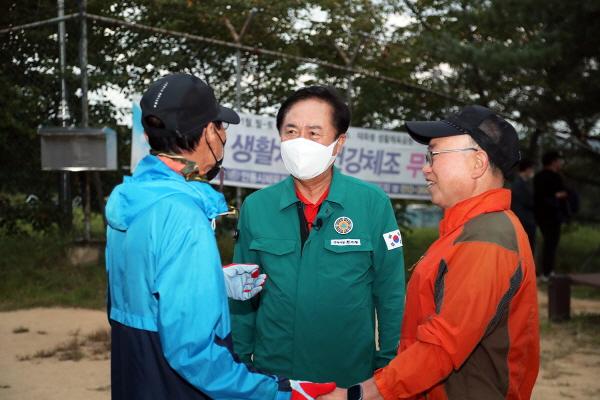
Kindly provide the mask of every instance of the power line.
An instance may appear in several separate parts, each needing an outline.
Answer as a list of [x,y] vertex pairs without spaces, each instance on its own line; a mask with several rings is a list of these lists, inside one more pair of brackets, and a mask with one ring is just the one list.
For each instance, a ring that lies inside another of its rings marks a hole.
[[68,14],[64,16],[38,21],[31,23],[16,26],[2,29],[0,29],[0,34],[10,33],[10,32],[27,29],[60,22],[72,19],[81,17],[81,13],[74,13],[72,14]]
[[76,18],[88,18],[98,21],[150,32],[164,34],[226,47],[252,53],[265,55],[294,60],[303,63],[309,63],[332,69],[360,75],[399,85],[411,90],[425,93],[451,101],[454,103],[465,104],[470,103],[457,96],[423,87],[400,79],[381,74],[377,72],[359,67],[341,65],[315,58],[304,57],[273,50],[250,46],[239,43],[232,42],[161,28],[153,27],[146,25],[88,13],[83,12],[66,15],[62,17],[53,18],[3,29],[0,29],[0,34],[51,24]]
[[300,62],[313,64],[349,73],[353,73],[383,81],[394,83],[406,88],[450,100],[454,103],[467,104],[467,101],[462,100],[456,96],[426,88],[395,78],[380,74],[377,72],[358,67],[350,67],[314,58],[304,57],[267,49],[245,45],[240,43],[231,42],[213,38],[160,28],[153,27],[133,22],[124,21],[119,19],[87,13],[83,15],[90,19],[146,31],[156,33],[164,34],[222,46],[240,50],[247,52],[294,60]]

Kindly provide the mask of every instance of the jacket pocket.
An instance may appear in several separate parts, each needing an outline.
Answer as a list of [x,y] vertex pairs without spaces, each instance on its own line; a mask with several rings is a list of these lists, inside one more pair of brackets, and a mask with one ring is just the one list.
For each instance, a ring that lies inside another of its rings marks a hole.
[[297,241],[292,239],[285,239],[263,238],[256,238],[251,241],[249,248],[255,251],[264,252],[278,256],[284,255],[293,252],[295,249]]
[[[364,310],[370,307],[372,295],[371,288],[373,276],[372,260],[373,248],[370,238],[359,238],[355,237],[347,239],[333,238],[325,239],[323,243],[324,253],[318,262],[318,293],[323,304],[333,305],[337,308],[351,308],[358,312],[358,308]],[[351,242],[351,240],[357,241],[361,242]]]

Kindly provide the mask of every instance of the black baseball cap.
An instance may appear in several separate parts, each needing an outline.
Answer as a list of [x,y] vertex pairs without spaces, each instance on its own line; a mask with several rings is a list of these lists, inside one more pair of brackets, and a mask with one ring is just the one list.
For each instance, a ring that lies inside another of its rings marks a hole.
[[405,127],[412,138],[419,143],[427,145],[431,139],[435,138],[466,134],[471,136],[474,140],[488,155],[492,163],[499,168],[507,179],[512,177],[520,159],[519,142],[517,132],[511,124],[486,107],[475,105],[470,105],[465,107],[456,114],[450,114],[440,121],[409,121],[405,123]]
[[[199,129],[203,129],[210,121],[221,121],[237,125],[240,121],[239,115],[232,109],[219,105],[215,97],[213,89],[204,81],[193,75],[179,73],[167,75],[152,83],[143,96],[140,103],[142,114],[142,124],[146,132],[151,131],[155,133],[175,134],[185,136]],[[152,116],[158,118],[165,128],[158,128],[147,123],[147,118]]]

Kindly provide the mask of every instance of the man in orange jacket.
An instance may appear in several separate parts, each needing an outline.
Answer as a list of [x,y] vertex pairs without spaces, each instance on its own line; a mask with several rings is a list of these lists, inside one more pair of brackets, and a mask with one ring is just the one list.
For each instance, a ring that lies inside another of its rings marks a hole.
[[416,142],[428,145],[427,162],[423,169],[433,203],[444,209],[444,217],[440,224],[440,235],[417,264],[408,285],[405,311],[398,354],[387,366],[376,371],[373,378],[349,388],[337,390],[322,399],[529,399],[539,370],[539,328],[535,268],[527,236],[517,217],[510,210],[511,191],[503,188],[504,180],[510,177],[519,159],[518,135],[510,124],[487,108],[479,106],[469,106],[441,121],[413,121],[406,124],[409,133]]

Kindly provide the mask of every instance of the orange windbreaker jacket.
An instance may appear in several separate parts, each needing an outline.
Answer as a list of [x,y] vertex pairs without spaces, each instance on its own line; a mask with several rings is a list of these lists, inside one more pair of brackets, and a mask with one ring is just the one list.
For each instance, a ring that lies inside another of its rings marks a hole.
[[416,266],[408,285],[405,311],[398,354],[389,365],[375,372],[375,383],[385,399],[529,399],[536,379],[539,367],[539,329],[535,267],[527,236],[517,218],[510,210],[510,190],[496,189],[466,200],[445,211],[444,219],[440,222],[440,237],[431,246]]

